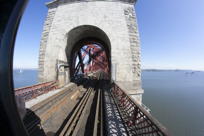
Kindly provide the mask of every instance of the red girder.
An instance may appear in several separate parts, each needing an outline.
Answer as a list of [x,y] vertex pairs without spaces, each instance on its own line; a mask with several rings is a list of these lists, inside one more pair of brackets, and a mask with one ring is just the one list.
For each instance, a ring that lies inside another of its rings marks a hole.
[[47,82],[34,85],[21,88],[15,89],[15,95],[24,98],[25,101],[27,101],[37,97],[38,96],[39,96],[50,91],[57,89],[58,85],[58,81],[50,81],[52,82]]
[[[77,55],[79,59],[77,66],[74,64],[75,69],[74,72],[77,73],[79,72],[80,68],[81,68],[82,73],[95,72],[93,71],[101,70],[107,73],[109,72],[109,68],[107,56],[105,50],[99,46],[94,44],[89,44],[84,46],[86,47],[81,48]],[[88,61],[84,58],[86,58],[87,55],[88,57]],[[85,64],[84,60],[87,61]],[[75,63],[77,58],[77,57],[75,59]]]

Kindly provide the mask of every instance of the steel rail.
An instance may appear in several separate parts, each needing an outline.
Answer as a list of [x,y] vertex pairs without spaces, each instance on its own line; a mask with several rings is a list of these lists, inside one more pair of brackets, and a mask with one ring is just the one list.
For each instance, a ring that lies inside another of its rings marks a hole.
[[74,123],[72,123],[70,129],[66,132],[66,136],[70,136],[71,135],[75,136],[77,133],[79,129],[79,127],[76,127],[80,125],[80,121],[83,119],[80,120],[80,118],[82,114],[82,112],[83,112],[86,105],[92,92],[93,92],[93,88],[90,88],[90,92],[87,97],[85,101],[81,107],[79,112],[78,112],[76,117],[74,121]]
[[75,122],[76,122],[78,118],[77,115],[80,115],[78,114],[82,109],[82,108],[87,100],[89,96],[91,93],[92,89],[90,87],[84,95],[78,106],[77,106],[72,115],[61,132],[59,136],[64,136],[66,135],[71,131],[69,130],[73,131],[74,127],[75,126],[73,126]]
[[[100,103],[100,136],[103,136],[103,129],[104,131],[103,124],[104,126],[103,121],[103,92],[101,92],[100,98],[101,96],[100,100],[101,98]],[[102,91],[103,91],[103,90],[102,89]]]
[[97,133],[98,129],[99,121],[100,120],[99,117],[100,119],[99,114],[100,109],[99,111],[100,107],[100,103],[101,93],[101,89],[98,90],[97,102],[96,111],[94,125],[94,129],[93,136],[97,136],[98,131]]
[[[83,126],[86,119],[87,116],[88,118],[87,112],[91,106],[89,105],[93,105],[90,103],[94,101],[91,100],[93,100],[96,93],[93,88],[91,89],[93,89],[90,96],[89,97],[85,105],[83,106],[85,106],[79,118],[79,121],[78,121],[76,126],[72,134],[72,136],[76,136],[83,135],[82,132],[83,134],[84,132],[84,136],[85,134],[85,131],[83,132],[83,129],[81,132],[81,128],[82,129],[85,127]],[[86,123],[87,125],[87,122]]]
[[[95,87],[89,87],[85,93],[82,97],[78,104],[71,115],[67,122],[60,133],[59,136],[76,136],[82,133],[90,133],[95,136],[101,135],[102,136],[103,134],[103,123],[102,125],[103,119],[103,115],[102,110],[103,112],[102,103],[102,91],[99,87],[99,86],[103,86],[100,83],[101,74],[99,73],[95,73],[96,79],[96,83],[92,82]],[[93,130],[84,130],[84,132],[80,129],[83,127],[90,124],[85,124],[83,123],[87,118],[88,116],[86,115],[89,110],[91,107],[95,109],[94,110],[93,115],[89,114],[95,118],[91,124],[92,126],[93,124]],[[92,83],[90,82],[85,82],[86,85]],[[91,80],[94,80],[94,78],[92,79],[91,77]],[[96,105],[94,104],[92,103],[96,103]],[[93,99],[96,98],[95,100]],[[85,132],[88,131],[90,132]]]

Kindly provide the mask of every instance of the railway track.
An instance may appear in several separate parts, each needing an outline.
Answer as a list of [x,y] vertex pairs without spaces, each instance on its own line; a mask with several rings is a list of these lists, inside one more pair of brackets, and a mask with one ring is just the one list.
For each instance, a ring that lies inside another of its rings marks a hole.
[[87,89],[83,96],[77,105],[74,109],[72,113],[70,114],[69,118],[63,127],[63,129],[56,135],[63,136],[79,136],[84,135],[91,136],[89,135],[98,136],[103,135],[103,104],[102,99],[103,101],[102,93],[101,84],[100,80],[102,76],[101,74],[98,74],[94,77],[89,78],[90,82],[86,82]]
[[[36,111],[39,114],[41,110],[35,110],[35,114],[32,110],[27,111],[27,115],[24,123],[30,135],[35,136],[46,136],[44,135],[53,136],[83,136],[124,135],[160,135],[164,136],[168,135],[168,131],[146,111],[143,107],[138,104],[127,94],[115,84],[110,87],[110,82],[104,74],[99,72],[92,76],[88,76],[79,80],[81,81],[73,85],[73,89],[69,88],[69,90],[56,94],[53,98],[49,100],[49,104],[41,103],[40,108],[46,116],[39,116],[42,118],[37,117]],[[43,119],[44,124],[41,125],[41,119]],[[54,112],[50,115],[50,111]],[[51,117],[47,117],[48,114]]]

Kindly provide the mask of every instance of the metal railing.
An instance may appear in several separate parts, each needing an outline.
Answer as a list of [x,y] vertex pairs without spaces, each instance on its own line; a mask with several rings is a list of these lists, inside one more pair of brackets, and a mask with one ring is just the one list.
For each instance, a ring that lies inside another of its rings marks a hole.
[[129,135],[140,136],[140,135],[151,136],[168,136],[170,135],[165,127],[160,123],[149,113],[139,104],[136,102],[127,94],[117,85],[114,83],[113,83],[111,91],[111,93],[120,113],[124,123],[127,128]]
[[49,81],[51,82],[47,82],[34,85],[21,88],[19,88],[15,89],[15,95],[18,96],[23,97],[25,101],[27,101],[37,97],[38,96],[39,96],[52,90],[57,89],[58,84],[57,81]]

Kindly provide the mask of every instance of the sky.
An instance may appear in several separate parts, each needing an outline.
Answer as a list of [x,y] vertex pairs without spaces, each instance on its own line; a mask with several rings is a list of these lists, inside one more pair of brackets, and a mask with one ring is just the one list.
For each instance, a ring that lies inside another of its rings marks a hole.
[[[183,69],[200,70],[204,70],[204,0],[138,0],[135,6],[136,10],[137,17],[137,21],[139,29],[141,45],[141,60],[142,68],[145,69],[153,68],[158,69]],[[34,0],[30,0],[21,21],[18,32],[16,41],[16,45],[14,53],[14,68],[38,68],[38,60],[39,50],[41,35],[43,27],[44,20],[47,14],[47,8],[44,3],[51,0],[42,0],[38,1]]]

